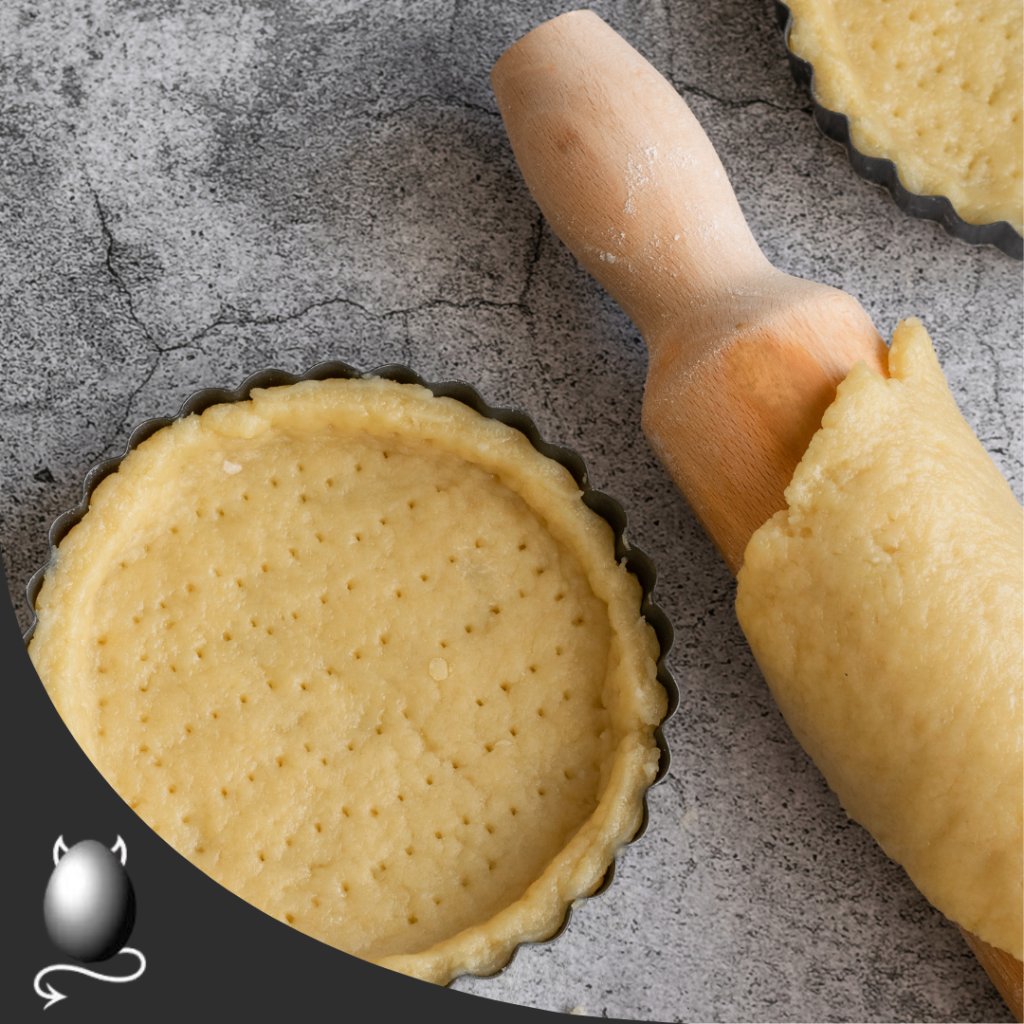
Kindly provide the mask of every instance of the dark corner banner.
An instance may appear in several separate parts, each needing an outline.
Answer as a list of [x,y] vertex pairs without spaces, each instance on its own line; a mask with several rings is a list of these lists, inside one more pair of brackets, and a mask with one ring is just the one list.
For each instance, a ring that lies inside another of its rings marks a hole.
[[[203,874],[147,827],[97,772],[58,716],[27,655],[0,567],[0,652],[3,668],[3,768],[6,794],[3,869],[8,886],[5,910],[7,945],[3,955],[3,1017],[8,1021],[29,1022],[232,1020],[359,1020],[372,1013],[383,1020],[526,1022],[562,1016],[443,989],[369,964],[308,937],[252,907]],[[81,879],[96,906],[83,912]],[[120,952],[97,961],[110,948]]]

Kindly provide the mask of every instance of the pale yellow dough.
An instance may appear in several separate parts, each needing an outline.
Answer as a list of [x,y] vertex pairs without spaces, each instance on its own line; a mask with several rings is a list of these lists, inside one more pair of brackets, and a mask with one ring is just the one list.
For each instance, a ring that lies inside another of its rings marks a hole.
[[903,185],[913,193],[947,195],[962,219],[979,224],[1006,220],[1019,232],[1024,231],[1024,139],[1022,75],[1024,29],[1021,0],[786,0],[794,17],[790,48],[814,66],[816,98],[827,108],[849,115],[854,145],[865,154],[895,161]]
[[814,759],[850,816],[866,827],[939,910],[987,942],[1022,958],[1022,586],[1024,515],[1004,479],[960,415],[921,322],[908,319],[893,334],[888,381],[859,363],[844,381],[786,491],[788,507],[753,534],[738,579],[737,613],[760,667],[792,731]]
[[615,560],[611,528],[585,506],[568,471],[539,454],[520,433],[419,387],[372,380],[309,383],[254,393],[250,402],[216,407],[175,423],[143,444],[95,492],[88,515],[62,542],[37,603],[39,622],[29,651],[58,710],[92,761],[145,821],[199,868],[269,914],[343,950],[434,982],[498,969],[518,942],[546,938],[559,926],[570,902],[595,890],[616,852],[635,833],[660,756],[653,735],[667,700],[655,677],[657,642],[639,612],[640,586]]

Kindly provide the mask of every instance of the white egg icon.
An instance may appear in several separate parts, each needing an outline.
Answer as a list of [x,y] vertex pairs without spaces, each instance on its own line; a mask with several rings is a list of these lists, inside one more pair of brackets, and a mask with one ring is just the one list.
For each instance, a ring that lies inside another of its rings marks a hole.
[[94,840],[83,840],[70,848],[56,864],[46,889],[43,908],[46,928],[51,941],[64,953],[81,961],[92,962],[108,959],[120,951],[130,935],[135,919],[135,899],[132,885],[120,860],[103,844]]

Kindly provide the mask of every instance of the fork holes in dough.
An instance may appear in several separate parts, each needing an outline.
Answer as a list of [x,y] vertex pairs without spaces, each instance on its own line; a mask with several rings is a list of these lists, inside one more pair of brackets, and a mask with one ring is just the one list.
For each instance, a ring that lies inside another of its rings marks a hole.
[[[306,809],[298,836],[291,844],[268,831],[255,831],[243,856],[252,877],[269,863],[259,887],[274,884],[283,869],[307,871],[316,881],[292,899],[288,913],[298,928],[326,926],[341,905],[350,914],[363,902],[388,901],[422,871],[427,873],[416,891],[424,900],[397,904],[396,926],[436,905],[446,910],[417,919],[431,937],[449,909],[490,905],[496,881],[507,873],[494,853],[519,850],[520,835],[539,807],[544,815],[559,816],[564,792],[581,793],[581,784],[559,786],[561,768],[548,757],[505,793],[521,797],[522,808],[497,801],[487,809],[477,796],[494,774],[515,773],[515,758],[531,756],[552,729],[529,711],[539,696],[552,701],[551,721],[561,729],[577,710],[582,717],[571,738],[587,747],[583,760],[564,759],[581,774],[590,763],[589,746],[600,749],[589,722],[590,681],[576,681],[574,659],[561,657],[557,676],[547,668],[554,651],[588,651],[589,636],[570,629],[573,616],[586,614],[588,625],[595,626],[601,613],[578,566],[564,575],[564,553],[544,532],[523,524],[521,503],[509,523],[494,524],[469,515],[444,547],[399,548],[429,533],[419,518],[435,515],[435,506],[462,510],[463,492],[445,480],[441,489],[431,479],[382,506],[366,505],[355,519],[327,519],[359,490],[358,498],[382,475],[382,455],[377,441],[376,456],[363,455],[364,476],[356,483],[352,456],[329,463],[305,456],[301,479],[294,454],[286,464],[265,463],[251,512],[271,501],[285,509],[291,525],[265,537],[245,534],[246,513],[237,490],[225,488],[224,509],[231,509],[231,535],[248,543],[248,557],[218,548],[202,567],[185,562],[176,589],[154,594],[137,607],[143,630],[121,631],[135,637],[134,659],[148,641],[151,661],[161,663],[150,684],[160,701],[198,667],[200,653],[218,692],[193,704],[199,737],[165,736],[162,709],[147,733],[136,723],[137,735],[169,759],[172,747],[194,749],[209,736],[230,740],[236,729],[258,737],[281,714],[291,730],[280,751],[264,750],[195,791],[208,801],[207,809],[192,808],[192,819],[215,831],[236,812],[240,819],[266,805],[284,830],[290,810],[279,813],[281,795],[308,786],[311,795],[360,777],[367,760],[432,726],[433,710],[416,689],[404,689],[403,664],[410,653],[415,666],[441,655],[451,666],[450,678],[438,685],[420,668],[426,700],[449,702],[475,739],[420,753],[387,788],[338,790],[336,799]],[[348,902],[341,904],[341,880],[349,869],[328,852],[353,843],[359,827],[386,839],[387,846],[361,860],[371,878],[357,877]],[[368,705],[354,704],[352,717],[340,731],[329,731],[312,702],[322,696],[345,707],[366,683],[389,690],[382,712],[376,691]],[[228,538],[228,525],[214,514],[215,494],[193,524],[194,500],[178,519],[184,535],[179,549],[187,554],[193,531],[219,530]],[[516,635],[529,635],[538,614],[536,663],[525,662],[530,652],[501,660],[481,671],[477,660],[489,657],[489,644],[514,646]],[[146,813],[160,799],[174,812],[194,796],[190,783],[179,801],[166,793],[170,773],[153,772],[151,752],[141,759],[159,783],[144,800]],[[322,644],[317,659],[295,675],[292,646],[301,638],[310,629]],[[417,615],[421,606],[446,612],[423,637],[403,629],[404,616]],[[230,659],[237,654],[253,651],[255,679],[234,673]],[[427,804],[444,810],[429,824],[409,829],[406,825]],[[211,857],[200,863],[230,870],[230,862],[203,831]],[[210,721],[212,703],[235,693],[235,702],[225,701],[225,726]],[[509,573],[497,575],[498,586],[478,586],[493,570],[492,560],[508,565]],[[202,618],[218,598],[229,611],[219,622]],[[408,456],[403,446],[394,466],[384,466],[389,475],[405,474]],[[345,630],[365,603],[370,614],[355,632]],[[164,822],[164,835],[187,832],[172,816]],[[428,877],[438,864],[448,864],[443,883],[435,883]],[[200,829],[191,827],[182,849],[191,854]],[[473,600],[461,596],[447,607],[451,587],[466,588]],[[194,584],[191,605],[183,602],[186,577]],[[209,586],[214,560],[224,582]],[[569,683],[574,704],[571,709],[560,697]],[[404,563],[381,546],[385,543],[409,558]],[[166,634],[160,627],[173,616],[178,626]],[[247,858],[258,848],[264,859],[255,866]],[[479,758],[484,743],[497,758]],[[266,491],[272,472],[280,491]],[[165,667],[172,663],[179,669],[173,681]],[[160,613],[153,604],[162,596],[167,607]],[[258,685],[261,678],[274,696],[269,698]],[[148,704],[132,691],[140,711]],[[533,857],[532,837],[523,856]],[[496,681],[507,702],[492,691]],[[324,562],[332,565],[333,575],[324,573]],[[338,502],[327,489],[338,487]],[[416,579],[432,587],[415,588]],[[307,546],[321,557],[310,559]]]

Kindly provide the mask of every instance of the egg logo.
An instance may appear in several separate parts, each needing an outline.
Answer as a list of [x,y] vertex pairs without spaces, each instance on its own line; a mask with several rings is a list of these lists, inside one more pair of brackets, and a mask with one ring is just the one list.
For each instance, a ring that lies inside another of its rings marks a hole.
[[42,987],[43,976],[59,971],[68,971],[104,981],[122,983],[136,980],[146,969],[146,959],[140,951],[125,946],[135,922],[135,902],[134,891],[126,871],[127,847],[120,836],[112,849],[94,840],[83,840],[68,849],[61,835],[53,846],[54,869],[47,886],[43,903],[44,920],[47,932],[54,945],[68,956],[87,963],[104,961],[121,953],[136,957],[140,966],[128,976],[107,975],[77,965],[59,964],[46,967],[35,976],[34,989],[45,1000],[44,1010],[67,997],[48,982]]

